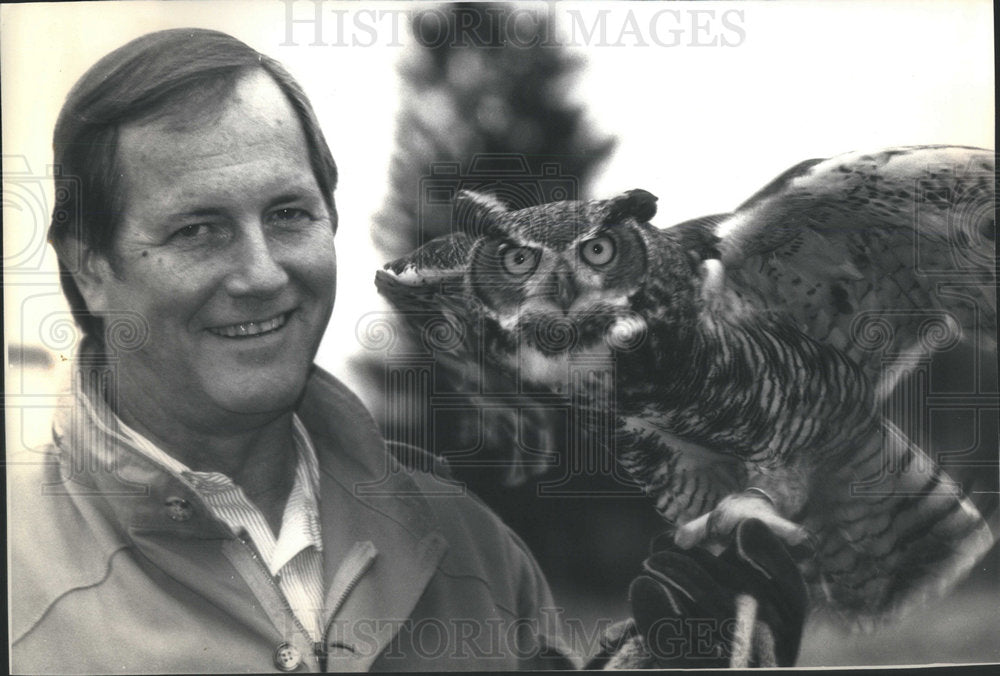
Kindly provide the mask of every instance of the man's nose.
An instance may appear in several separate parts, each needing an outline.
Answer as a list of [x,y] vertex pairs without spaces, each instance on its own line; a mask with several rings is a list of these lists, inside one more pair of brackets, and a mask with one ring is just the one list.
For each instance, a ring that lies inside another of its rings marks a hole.
[[236,253],[234,268],[227,279],[227,289],[230,294],[238,296],[250,295],[259,296],[274,296],[289,282],[289,277],[283,265],[275,258],[272,245],[267,238],[262,224],[242,230]]

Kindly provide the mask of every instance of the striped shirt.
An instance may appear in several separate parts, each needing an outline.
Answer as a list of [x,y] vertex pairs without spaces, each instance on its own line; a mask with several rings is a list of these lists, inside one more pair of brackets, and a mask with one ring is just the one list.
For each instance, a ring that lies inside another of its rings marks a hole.
[[[191,488],[205,503],[212,515],[224,523],[241,539],[251,541],[261,559],[277,582],[297,620],[316,642],[322,640],[321,620],[324,589],[323,580],[321,528],[318,506],[319,471],[317,455],[305,428],[297,416],[293,415],[293,438],[298,457],[293,485],[285,507],[277,539],[262,512],[229,477],[222,473],[194,471],[121,421],[106,405],[100,395],[82,397],[91,421],[104,432],[112,435],[174,476]],[[117,426],[116,431],[109,430],[103,419]]]

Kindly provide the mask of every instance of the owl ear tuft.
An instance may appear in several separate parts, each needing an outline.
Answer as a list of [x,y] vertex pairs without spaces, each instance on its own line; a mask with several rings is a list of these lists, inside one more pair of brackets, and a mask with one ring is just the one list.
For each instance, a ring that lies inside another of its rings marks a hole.
[[459,192],[455,199],[453,209],[453,222],[464,232],[473,237],[491,234],[495,232],[503,217],[508,211],[505,205],[492,195],[468,190],[464,190]]
[[642,189],[634,189],[608,200],[607,215],[605,219],[605,223],[611,224],[632,218],[639,222],[647,222],[655,216],[657,210],[656,203],[658,199],[654,194]]

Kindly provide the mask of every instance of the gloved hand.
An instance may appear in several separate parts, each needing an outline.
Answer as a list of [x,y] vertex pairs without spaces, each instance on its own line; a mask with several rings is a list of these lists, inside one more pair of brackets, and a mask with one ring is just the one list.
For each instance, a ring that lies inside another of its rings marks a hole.
[[642,573],[631,583],[629,595],[634,619],[617,626],[605,636],[603,652],[588,666],[592,668],[713,668],[793,665],[797,656],[807,607],[807,592],[799,570],[782,543],[757,519],[740,522],[730,546],[717,557],[701,547],[684,550],[675,545],[671,533],[656,538]]

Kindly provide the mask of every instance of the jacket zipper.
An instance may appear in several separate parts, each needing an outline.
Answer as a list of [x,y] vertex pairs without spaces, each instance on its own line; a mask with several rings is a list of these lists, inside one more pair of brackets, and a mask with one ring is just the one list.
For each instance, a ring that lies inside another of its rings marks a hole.
[[326,661],[327,655],[323,641],[314,641],[312,635],[303,625],[292,608],[280,586],[274,579],[269,569],[264,564],[258,550],[248,537],[241,535],[237,539],[248,549],[252,558],[261,570],[281,600],[285,609],[297,628],[313,645],[313,652],[319,663],[321,672],[326,672]]
[[[324,642],[334,618],[347,598],[374,562],[378,552],[374,545],[369,541],[355,543],[334,576],[334,581],[346,578],[346,582],[342,583],[333,603],[330,605],[329,618],[324,629]],[[322,661],[324,671],[327,657],[325,642],[322,646],[324,650]],[[341,645],[345,648],[354,652],[354,648],[349,645]]]
[[340,609],[347,597],[371,566],[377,556],[377,550],[370,541],[363,541],[355,544],[349,552],[335,575],[334,580],[350,571],[350,576],[341,589],[331,607],[330,614],[331,620]]

